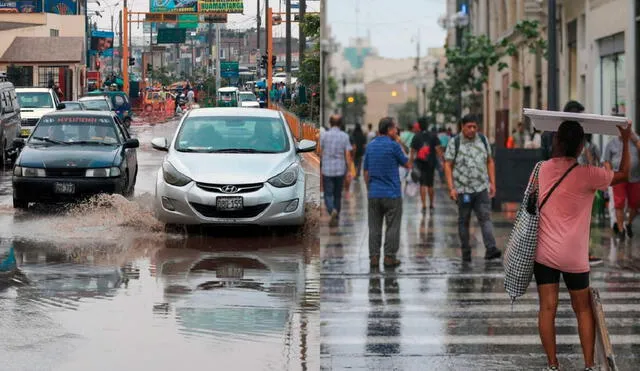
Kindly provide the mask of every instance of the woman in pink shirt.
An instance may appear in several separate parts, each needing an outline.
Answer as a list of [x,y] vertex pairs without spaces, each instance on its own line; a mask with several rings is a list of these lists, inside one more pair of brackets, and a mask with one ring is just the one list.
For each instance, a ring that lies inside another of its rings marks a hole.
[[588,249],[590,230],[592,205],[596,190],[605,190],[610,186],[627,180],[630,166],[628,140],[630,133],[630,124],[625,128],[619,127],[624,145],[621,166],[618,172],[588,165],[577,166],[577,158],[582,152],[584,145],[584,130],[578,122],[565,121],[560,126],[554,138],[552,158],[541,165],[538,176],[539,186],[539,200],[544,200],[554,186],[558,184],[540,211],[538,242],[535,259],[534,272],[540,300],[538,323],[541,340],[548,358],[548,370],[558,370],[558,361],[556,355],[555,322],[558,300],[560,275],[562,275],[570,294],[572,306],[577,318],[579,335],[585,361],[585,370],[591,370],[594,365],[595,327],[590,298]]

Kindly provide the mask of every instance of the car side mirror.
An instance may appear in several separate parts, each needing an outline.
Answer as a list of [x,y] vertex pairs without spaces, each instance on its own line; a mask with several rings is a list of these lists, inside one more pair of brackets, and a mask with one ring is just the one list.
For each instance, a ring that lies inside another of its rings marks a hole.
[[316,142],[310,140],[304,139],[300,141],[300,142],[297,146],[297,152],[300,153],[311,152],[315,151],[316,147]]
[[13,144],[14,148],[23,148],[25,144],[25,142],[24,138],[16,138],[13,140]]
[[124,148],[139,148],[139,140],[134,138],[130,138],[132,139],[128,139],[124,144]]
[[153,148],[157,150],[168,152],[169,146],[168,140],[167,139],[163,137],[158,137],[160,138],[155,138],[151,140],[152,148]]
[[56,109],[58,110],[62,110],[66,108],[66,104],[62,103],[61,103],[57,105]]

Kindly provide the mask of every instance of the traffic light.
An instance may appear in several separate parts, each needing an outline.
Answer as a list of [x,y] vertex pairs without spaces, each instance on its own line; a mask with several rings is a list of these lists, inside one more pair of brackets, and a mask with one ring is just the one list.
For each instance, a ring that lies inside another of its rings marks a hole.
[[272,67],[275,67],[276,66],[277,58],[276,56],[272,56],[272,60],[271,61]]
[[135,59],[134,57],[130,57],[129,60],[129,66],[131,66],[135,65]]
[[267,55],[262,55],[261,58],[261,65],[260,63],[261,68],[266,69],[267,67],[267,57],[268,59]]
[[151,63],[148,63],[147,66],[147,73],[151,73],[153,69],[153,67]]

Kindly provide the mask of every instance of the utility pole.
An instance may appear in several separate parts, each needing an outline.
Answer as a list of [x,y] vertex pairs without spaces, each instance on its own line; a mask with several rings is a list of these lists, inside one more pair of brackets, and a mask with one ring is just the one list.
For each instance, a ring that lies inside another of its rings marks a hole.
[[212,61],[213,55],[213,23],[211,17],[209,20],[208,37],[209,53],[209,62],[208,66],[211,70],[210,74],[211,73],[213,68],[213,59]]
[[257,64],[256,73],[256,77],[258,80],[261,76],[261,73],[260,62],[262,54],[260,47],[261,29],[261,17],[260,4],[260,0],[257,0],[257,20],[256,43],[257,59],[256,66]]
[[306,0],[300,0],[299,3],[299,66],[301,66],[304,59],[304,55],[306,47],[306,37],[304,33],[304,23],[306,8]]
[[[112,73],[114,72],[114,68],[115,62],[113,53],[113,49],[112,48],[111,63],[111,69]],[[114,33],[115,33],[114,24],[114,15],[112,12],[111,17],[111,32]]]
[[267,7],[267,17],[266,21],[267,35],[266,47],[267,47],[267,100],[268,103],[267,108],[272,103],[270,100],[270,93],[272,88],[273,68],[272,63],[273,49],[272,34],[273,22],[272,9]]
[[547,106],[549,111],[558,111],[558,86],[557,63],[557,46],[556,21],[556,0],[548,0],[548,23],[547,27],[548,37],[548,67]]
[[418,29],[417,41],[416,60],[415,68],[416,72],[416,103],[417,113],[416,111],[418,118],[420,115],[420,107],[421,103],[420,90],[421,81],[420,80],[420,29]]
[[[120,72],[121,74],[125,61],[122,60],[123,44],[123,37],[122,33],[123,29],[123,13],[121,9],[119,12],[119,49],[118,47],[120,60],[119,66]],[[127,62],[126,60],[127,64],[128,66],[128,60]]]
[[290,96],[291,76],[291,14],[291,0],[286,0],[286,53],[286,88],[286,95],[285,99]]

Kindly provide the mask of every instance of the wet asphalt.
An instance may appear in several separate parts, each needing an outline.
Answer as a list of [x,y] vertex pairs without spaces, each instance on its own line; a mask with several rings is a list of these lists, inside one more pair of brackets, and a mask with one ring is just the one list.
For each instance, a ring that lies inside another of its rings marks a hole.
[[[418,198],[404,198],[401,246],[398,257],[403,263],[395,269],[369,269],[366,192],[362,183],[354,181],[351,193],[344,202],[339,227],[329,228],[326,212],[321,219],[320,236],[322,262],[321,281],[321,370],[539,370],[546,366],[546,357],[540,342],[537,326],[538,299],[534,282],[530,285],[528,293],[512,306],[504,290],[503,268],[500,261],[486,262],[480,231],[473,218],[472,231],[473,261],[470,265],[462,265],[457,230],[457,211],[441,185],[436,194],[436,210],[431,213],[421,214]],[[613,240],[608,229],[594,222],[591,239],[594,254],[604,259],[604,265],[592,268],[591,285],[599,289],[619,370],[637,370],[640,357],[640,239],[636,238],[621,243]],[[561,283],[560,302],[556,321],[558,350],[562,370],[582,370],[584,366],[575,320],[566,289]],[[504,247],[516,211],[493,213],[495,235],[499,247]],[[639,222],[634,229],[640,230]]]
[[[178,121],[154,125],[139,123],[131,131],[142,142],[138,153],[139,171],[134,198],[107,197],[102,205],[80,205],[72,209],[36,207],[26,212],[14,212],[11,203],[10,168],[0,173],[0,260],[13,250],[19,270],[0,274],[0,370],[165,370],[188,369],[267,370],[313,370],[319,368],[319,246],[316,234],[301,236],[261,229],[200,229],[184,234],[167,234],[150,213],[156,174],[165,153],[151,150],[150,139],[159,136],[172,137]],[[310,201],[318,202],[317,162],[306,157]]]

